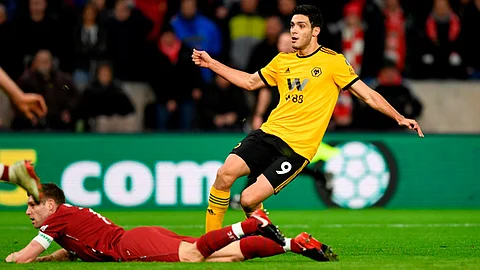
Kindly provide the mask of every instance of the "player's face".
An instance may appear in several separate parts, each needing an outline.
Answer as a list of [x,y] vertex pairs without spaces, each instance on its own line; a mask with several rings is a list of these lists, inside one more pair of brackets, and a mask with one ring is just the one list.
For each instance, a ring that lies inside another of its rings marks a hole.
[[37,229],[41,227],[43,223],[51,213],[49,209],[49,202],[42,202],[39,204],[35,203],[35,202],[32,196],[29,196],[26,213],[29,217],[33,226]]
[[320,31],[319,27],[312,28],[308,17],[304,15],[296,14],[292,18],[290,25],[290,31],[292,43],[292,47],[297,50],[301,50],[306,48],[312,41],[313,37],[317,37]]

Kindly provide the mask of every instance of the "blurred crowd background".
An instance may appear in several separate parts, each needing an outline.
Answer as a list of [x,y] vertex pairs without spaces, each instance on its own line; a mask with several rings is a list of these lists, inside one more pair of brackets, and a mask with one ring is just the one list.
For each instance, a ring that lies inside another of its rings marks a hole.
[[[344,54],[361,78],[380,93],[405,116],[416,118],[422,114],[423,104],[412,92],[410,80],[453,80],[464,81],[480,79],[480,31],[480,0],[310,0],[80,0],[0,0],[0,65],[19,85],[25,92],[39,93],[45,97],[49,111],[47,117],[32,123],[5,106],[6,102],[0,103],[0,129],[10,131],[113,132],[206,131],[247,131],[258,128],[278,102],[278,94],[275,89],[264,89],[254,92],[248,92],[237,88],[208,70],[196,67],[191,61],[192,48],[205,50],[213,57],[233,67],[253,73],[267,64],[278,52],[291,50],[288,30],[292,11],[297,4],[315,4],[323,11],[324,21],[319,41],[324,46]],[[339,131],[366,130],[398,130],[396,123],[369,108],[345,91],[341,93],[329,129]]]

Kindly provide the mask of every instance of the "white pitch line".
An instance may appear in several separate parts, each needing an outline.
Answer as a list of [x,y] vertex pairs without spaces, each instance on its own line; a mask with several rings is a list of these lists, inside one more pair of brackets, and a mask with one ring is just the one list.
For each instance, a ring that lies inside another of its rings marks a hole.
[[[335,229],[336,228],[431,228],[435,227],[444,228],[453,228],[480,227],[480,223],[440,223],[418,224],[386,223],[388,224],[320,224],[316,225],[296,224],[280,224],[279,227],[288,229],[329,228]],[[203,229],[204,225],[199,224],[185,225],[173,225],[158,224],[154,225],[123,225],[122,228],[129,229],[142,226],[159,226],[170,229]],[[0,230],[27,230],[32,229],[32,226],[4,226],[0,225]]]
[[426,227],[424,228],[431,227],[480,227],[480,223],[441,223],[419,224],[408,224],[397,223],[393,224],[324,224],[312,226],[310,227],[315,228],[419,228]]

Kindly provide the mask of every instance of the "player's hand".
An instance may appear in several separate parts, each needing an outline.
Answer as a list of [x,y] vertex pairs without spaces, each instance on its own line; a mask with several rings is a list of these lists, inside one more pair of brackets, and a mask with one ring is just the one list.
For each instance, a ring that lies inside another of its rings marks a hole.
[[16,261],[17,252],[13,252],[15,253],[12,253],[6,257],[5,262],[10,263],[15,263]]
[[213,60],[206,51],[199,51],[195,49],[193,49],[192,58],[193,62],[197,65],[201,67],[208,68],[210,68],[210,66],[213,61]]
[[418,134],[418,136],[423,138],[424,136],[424,135],[419,125],[415,120],[411,119],[404,118],[397,123],[401,126],[402,126],[406,127],[412,130],[415,130]]
[[27,118],[33,122],[36,122],[37,118],[44,117],[47,113],[48,110],[44,99],[42,95],[31,93],[25,93],[18,97],[14,99],[13,102],[15,104],[19,111],[23,113]]

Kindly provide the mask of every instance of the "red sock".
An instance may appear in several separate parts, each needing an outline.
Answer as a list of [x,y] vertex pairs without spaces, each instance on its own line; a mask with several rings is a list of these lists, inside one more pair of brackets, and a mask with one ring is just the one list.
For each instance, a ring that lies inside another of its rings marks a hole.
[[246,260],[255,258],[260,257],[266,257],[273,256],[279,254],[285,253],[284,248],[272,240],[261,236],[250,236],[244,238],[240,240],[240,249],[242,253]]
[[295,239],[291,239],[290,242],[290,249],[292,252],[300,254],[303,250],[303,248],[297,244],[294,240]]
[[9,168],[8,166],[4,166],[3,174],[1,175],[0,180],[9,181]]
[[232,230],[232,226],[230,226],[217,230],[209,232],[201,236],[196,243],[197,248],[203,256],[204,258],[208,258],[210,255],[231,243],[239,239],[243,236],[253,234],[257,231],[258,227],[258,222],[254,219],[247,219],[241,223],[233,225],[237,228],[241,226],[242,232]]

